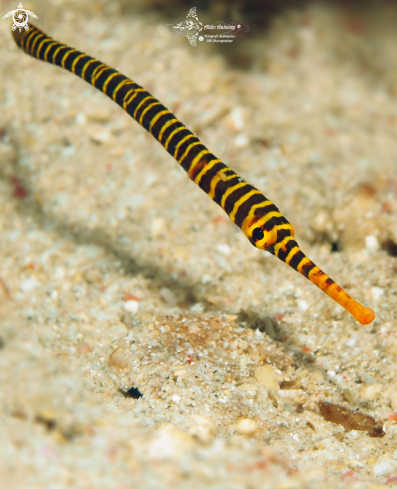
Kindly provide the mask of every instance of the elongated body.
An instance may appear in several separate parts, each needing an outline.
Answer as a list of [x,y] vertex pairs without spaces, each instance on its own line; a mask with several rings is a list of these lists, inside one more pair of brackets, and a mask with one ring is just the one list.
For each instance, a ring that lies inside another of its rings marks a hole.
[[59,43],[31,25],[28,32],[15,30],[13,34],[15,41],[24,51],[32,56],[69,70],[97,88],[113,100],[159,141],[184,169],[192,180],[218,204],[222,207],[236,225],[240,227],[251,243],[257,248],[268,251],[306,277],[353,315],[361,324],[369,324],[375,317],[374,311],[359,304],[308,258],[303,254],[294,238],[294,230],[276,206],[254,187],[249,184],[210,152],[192,132],[155,98],[143,88],[117,71],[95,59],[70,47]]

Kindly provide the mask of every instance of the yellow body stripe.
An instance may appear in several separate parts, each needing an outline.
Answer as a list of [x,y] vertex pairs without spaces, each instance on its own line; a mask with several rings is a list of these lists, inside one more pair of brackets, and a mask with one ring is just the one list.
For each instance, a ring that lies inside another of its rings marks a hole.
[[277,255],[279,250],[282,248],[283,250],[285,247],[285,246],[289,241],[294,240],[293,236],[286,236],[282,241],[275,244],[274,247],[275,254]]
[[[175,118],[174,118],[165,122],[165,123],[160,131],[158,138],[159,142],[162,144],[163,144],[162,139],[164,133],[167,128],[172,125],[176,123],[179,123],[179,120]],[[172,115],[171,112],[170,114]]]
[[300,273],[302,273],[302,270],[303,266],[311,262],[311,260],[305,256],[298,265],[297,270]]
[[261,194],[258,190],[254,189],[253,189],[238,199],[235,203],[232,210],[229,215],[233,222],[235,221],[235,217],[238,210],[242,204],[248,200],[251,196],[255,195],[259,195]]
[[133,92],[130,98],[128,100],[126,95],[125,102],[123,103],[123,107],[126,111],[128,106],[139,93],[145,91],[143,88],[135,88],[130,91],[127,93]]
[[173,131],[172,132],[167,139],[164,144],[165,149],[168,150],[169,144],[174,136],[175,135],[179,132],[187,128],[184,127],[186,126],[182,126],[182,127],[177,128]]
[[56,57],[60,50],[66,47],[67,46],[61,45],[55,50],[55,52],[53,54],[52,58],[52,62],[55,63],[55,61]]
[[92,59],[90,60],[84,65],[81,76],[84,80],[85,78],[85,74],[87,69],[90,64],[95,62],[97,60]]
[[80,55],[76,57],[72,64],[71,68],[73,73],[75,73],[75,69],[77,64],[81,58],[82,58],[87,55],[81,54]]
[[191,143],[185,151],[183,155],[178,159],[176,158],[179,164],[182,164],[183,161],[186,157],[190,151],[193,147],[198,145],[202,145],[203,144],[199,141],[198,141]]
[[178,157],[178,151],[181,145],[185,143],[188,139],[193,138],[194,138],[194,135],[192,134],[186,136],[179,141],[175,147],[174,154],[174,158],[178,161],[177,155]]
[[107,66],[105,64],[101,63],[95,68],[91,75],[91,83],[94,84],[95,82],[96,76],[99,70]]
[[245,219],[245,221],[250,221],[255,215],[256,210],[267,207],[273,205],[273,202],[269,201],[271,200],[267,200],[261,203],[255,204],[252,206],[251,207],[249,212]]
[[73,49],[69,49],[71,50],[68,50],[65,54],[62,59],[61,65],[64,69],[65,67],[65,65],[66,61],[70,54],[72,54],[72,53],[77,51]]
[[157,101],[149,105],[143,111],[140,117],[139,122],[142,125],[143,120],[145,115],[152,107],[157,105],[161,105],[160,102]]
[[[309,276],[318,274],[319,270],[320,272],[322,271],[318,268],[320,267],[315,266],[309,273]],[[320,273],[321,277],[326,277],[326,275]]]
[[51,40],[47,38],[48,39],[45,39],[41,41],[37,50],[37,57],[41,56],[40,55],[41,50],[45,42],[46,43],[51,41]]
[[295,246],[289,253],[286,259],[285,258],[285,263],[289,265],[292,259],[299,250],[299,246]]
[[44,54],[44,60],[48,62],[48,55],[49,51],[51,48],[52,47],[56,44],[58,43],[55,41],[53,42],[52,42],[48,45]]
[[120,75],[120,73],[119,72],[115,72],[110,75],[109,76],[105,82],[102,89],[105,94],[107,93],[107,87],[110,81],[115,77]]
[[129,95],[135,91],[137,89],[133,88],[131,89],[130,89],[127,93],[124,98],[123,104],[123,108],[125,111],[128,104],[127,102],[128,100]]
[[36,34],[34,30],[32,29],[31,28],[28,34],[24,39],[21,45],[22,48],[28,53],[29,53],[29,45],[31,40]]
[[222,176],[224,176],[223,173],[228,170],[230,170],[226,167],[218,171],[216,175],[213,178],[210,185],[210,189],[208,193],[209,196],[214,200],[216,187],[220,180],[222,180],[223,182]]
[[137,106],[133,115],[134,119],[136,119],[136,117],[137,113],[140,108],[146,101],[150,99],[154,99],[154,97],[150,95],[149,95],[145,97],[141,100],[141,101]]
[[211,154],[206,148],[199,153],[197,155],[192,161],[188,169],[186,170],[189,175],[194,169],[197,164],[200,163],[201,160],[203,156],[207,154]]
[[269,212],[264,216],[260,218],[260,225],[262,226],[268,222],[268,221],[274,217],[280,217],[282,216],[281,212],[277,211],[272,211],[270,212]]
[[[170,114],[170,112],[166,109],[158,113],[152,118],[149,128],[149,132],[152,132],[152,129],[154,125],[160,117],[166,114]],[[162,131],[165,125],[165,123],[162,128]],[[160,137],[159,135],[159,139],[160,141]]]
[[91,83],[94,87],[99,77],[107,70],[111,68],[105,65],[100,65],[95,69],[93,74],[92,77]]
[[213,168],[214,165],[221,162],[222,161],[218,159],[214,159],[203,168],[195,178],[194,180],[197,185],[199,185],[202,178],[207,172],[208,171]]
[[239,183],[233,186],[228,188],[223,195],[221,201],[221,207],[224,208],[225,206],[226,198],[227,200],[228,196],[238,189],[244,187],[248,185],[246,182],[239,182]]
[[38,40],[44,36],[43,34],[38,34],[40,35],[36,36],[35,40],[34,40],[30,50],[33,52],[36,44]]
[[[275,229],[278,230],[291,230],[291,225],[288,223],[284,223],[286,224],[279,224],[275,226]],[[294,237],[292,236],[291,236],[292,238]]]
[[125,84],[135,84],[132,81],[127,79],[128,80],[124,80],[118,84],[114,91],[112,95],[112,99],[115,100],[118,92]]

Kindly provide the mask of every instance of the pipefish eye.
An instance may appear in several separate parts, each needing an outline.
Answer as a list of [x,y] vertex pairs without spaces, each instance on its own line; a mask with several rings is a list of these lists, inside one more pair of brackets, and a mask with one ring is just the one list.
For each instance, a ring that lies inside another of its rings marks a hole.
[[263,230],[259,227],[257,228],[255,228],[252,233],[252,240],[255,242],[262,240],[264,238],[264,234]]

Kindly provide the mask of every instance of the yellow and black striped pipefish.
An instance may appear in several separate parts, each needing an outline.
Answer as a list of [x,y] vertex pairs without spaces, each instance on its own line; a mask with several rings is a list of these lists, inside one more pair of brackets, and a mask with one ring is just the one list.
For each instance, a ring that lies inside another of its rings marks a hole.
[[113,100],[159,141],[184,169],[192,180],[218,204],[222,207],[236,225],[240,227],[250,242],[256,247],[271,253],[307,278],[353,315],[362,325],[371,323],[375,317],[374,311],[358,303],[307,257],[302,252],[294,238],[294,229],[280,212],[278,208],[259,191],[212,154],[195,135],[154,97],[139,85],[105,64],[83,53],[56,41],[30,24],[29,31],[14,30],[13,35],[17,45],[30,55],[69,70],[97,88]]

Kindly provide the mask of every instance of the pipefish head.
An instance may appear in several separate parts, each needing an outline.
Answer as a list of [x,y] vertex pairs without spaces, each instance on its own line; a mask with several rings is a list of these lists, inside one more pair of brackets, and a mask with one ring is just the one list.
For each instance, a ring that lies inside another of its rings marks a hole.
[[[254,216],[245,220],[242,227],[243,232],[251,243],[257,248],[262,250],[266,250],[272,253],[274,252],[274,246],[288,236],[294,236],[294,231],[291,225],[274,205],[257,209]],[[274,207],[272,209],[268,207]]]
[[263,229],[263,228],[260,224],[256,222],[249,227],[246,233],[244,230],[246,236],[253,245],[258,249],[265,250],[271,247],[276,241],[275,237],[275,233],[272,231],[269,232]]

